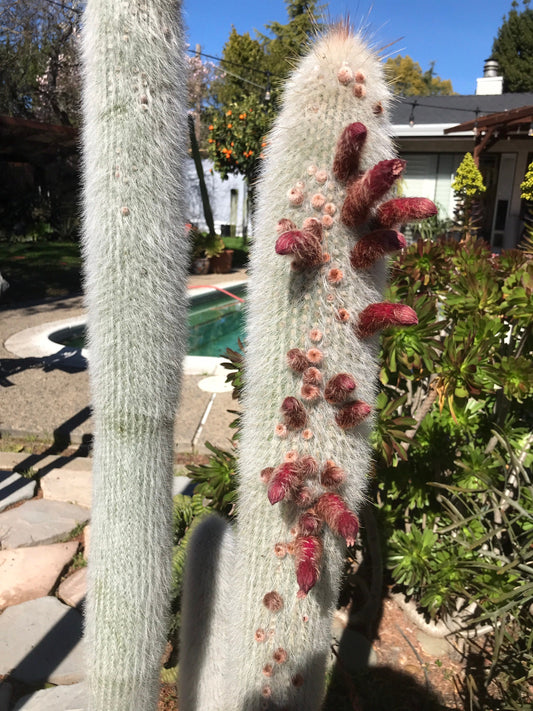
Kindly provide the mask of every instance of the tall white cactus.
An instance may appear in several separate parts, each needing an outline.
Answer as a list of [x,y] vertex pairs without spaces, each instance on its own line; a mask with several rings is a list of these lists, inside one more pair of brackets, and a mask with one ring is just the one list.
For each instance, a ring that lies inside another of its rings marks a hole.
[[85,284],[89,318],[90,367],[95,439],[93,473],[92,539],[86,617],[88,682],[90,711],[143,711],[157,707],[160,663],[167,631],[172,540],[171,493],[173,453],[173,426],[180,382],[181,361],[186,349],[186,293],[187,250],[184,231],[182,165],[186,144],[185,115],[185,68],[179,0],[87,0],[83,45],[84,107],[83,144],[84,174],[84,230]]
[[270,136],[263,176],[259,187],[248,296],[248,322],[242,436],[240,445],[238,518],[236,530],[225,529],[219,520],[208,521],[197,530],[190,549],[191,562],[185,581],[179,688],[181,711],[257,711],[264,709],[311,711],[321,706],[332,615],[336,604],[346,543],[354,541],[358,526],[356,513],[364,501],[371,451],[369,440],[377,380],[377,331],[384,326],[416,324],[416,315],[410,307],[381,302],[386,275],[385,255],[406,245],[397,225],[435,213],[434,205],[428,200],[394,198],[391,191],[405,164],[394,156],[388,112],[390,98],[379,59],[345,27],[338,27],[321,40],[301,62],[286,86],[282,109]]

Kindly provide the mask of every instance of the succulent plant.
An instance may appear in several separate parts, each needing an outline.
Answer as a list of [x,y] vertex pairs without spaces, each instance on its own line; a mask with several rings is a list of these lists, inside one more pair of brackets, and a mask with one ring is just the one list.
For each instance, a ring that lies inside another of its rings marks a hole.
[[84,232],[85,282],[89,324],[90,369],[94,425],[92,536],[86,616],[87,671],[90,711],[147,710],[157,707],[160,663],[166,639],[171,577],[172,527],[173,427],[179,389],[181,362],[186,346],[186,275],[188,258],[184,227],[181,164],[186,144],[184,79],[185,67],[177,0],[139,0],[129,3],[89,0],[86,7],[84,40]]
[[337,601],[345,546],[354,542],[358,528],[357,512],[364,501],[371,455],[370,436],[376,395],[378,331],[389,325],[409,326],[418,320],[410,306],[382,302],[387,270],[384,256],[406,245],[398,226],[436,214],[435,206],[427,199],[396,197],[393,189],[405,166],[394,154],[388,117],[390,96],[378,57],[345,26],[338,26],[321,39],[300,63],[287,83],[282,109],[270,135],[263,174],[257,193],[257,210],[248,294],[247,343],[239,465],[238,520],[234,530],[216,517],[201,524],[193,535],[185,580],[179,686],[181,711],[285,709],[312,711],[321,707],[332,614]]

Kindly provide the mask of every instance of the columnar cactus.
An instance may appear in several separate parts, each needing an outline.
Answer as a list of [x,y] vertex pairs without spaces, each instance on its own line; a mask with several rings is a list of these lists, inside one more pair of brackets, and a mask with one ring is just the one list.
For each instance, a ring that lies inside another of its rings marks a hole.
[[148,710],[157,707],[160,661],[166,638],[172,544],[172,500],[173,426],[179,387],[181,360],[186,348],[186,281],[187,253],[184,230],[181,164],[186,144],[184,82],[185,68],[178,0],[133,0],[128,3],[88,0],[85,18],[84,45],[84,235],[85,283],[89,317],[90,364],[95,441],[93,471],[92,541],[89,568],[86,630],[89,701],[90,711]]
[[198,531],[190,550],[191,564],[185,582],[180,674],[181,711],[286,709],[312,711],[321,705],[332,614],[336,605],[346,544],[353,544],[358,528],[357,512],[364,500],[371,453],[369,441],[376,395],[378,330],[391,325],[408,326],[417,323],[415,312],[408,306],[382,302],[387,267],[382,257],[406,245],[398,225],[435,214],[435,206],[429,200],[394,197],[394,185],[404,169],[404,162],[395,157],[387,115],[390,98],[378,58],[345,27],[337,27],[318,43],[297,68],[286,86],[283,106],[270,137],[264,172],[257,194],[257,212],[248,296],[246,379],[239,464],[240,488],[236,531],[224,530],[220,521],[207,521]]

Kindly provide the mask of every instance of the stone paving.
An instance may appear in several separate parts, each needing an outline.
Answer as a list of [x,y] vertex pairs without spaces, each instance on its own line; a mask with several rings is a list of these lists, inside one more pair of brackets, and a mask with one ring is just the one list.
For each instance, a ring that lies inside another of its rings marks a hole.
[[[86,561],[90,546],[91,459],[76,454],[68,456],[32,455],[0,451],[0,679],[0,711],[84,711],[82,618],[86,584]],[[73,370],[65,360],[56,356],[37,357],[22,353],[18,355],[6,348],[5,343],[23,330],[38,328],[49,322],[80,316],[84,313],[82,296],[13,307],[0,307],[0,385],[2,396],[0,415],[0,435],[31,437],[64,445],[82,445],[91,440],[92,424],[87,370]],[[206,380],[207,372],[183,377],[181,400],[175,426],[175,448],[177,452],[207,452],[205,440],[226,449],[233,431],[228,428],[235,416],[227,412],[237,406],[230,393],[224,390],[220,376]],[[245,280],[247,275],[241,271],[226,275],[210,275],[190,278],[189,286],[224,284]],[[191,481],[185,476],[175,476],[174,494],[191,490]],[[39,690],[20,699],[20,683],[35,687],[54,684],[53,688]]]
[[[82,626],[83,603],[86,591],[86,562],[89,552],[91,484],[92,459],[88,458],[45,457],[28,467],[28,455],[0,452],[0,638],[0,676],[7,677],[0,685],[0,711],[84,711],[85,704]],[[48,683],[56,686],[29,694],[15,701],[12,690],[17,683],[40,688]],[[185,475],[174,477],[174,494],[184,492],[191,483]],[[32,487],[31,494],[38,492],[37,497],[27,500],[29,483]],[[25,477],[16,472],[30,468]],[[9,497],[10,508],[1,505]]]

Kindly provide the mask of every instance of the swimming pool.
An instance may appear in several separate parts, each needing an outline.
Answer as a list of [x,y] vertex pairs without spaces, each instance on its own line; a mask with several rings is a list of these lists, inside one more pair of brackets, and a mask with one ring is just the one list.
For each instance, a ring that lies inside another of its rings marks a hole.
[[[228,372],[220,365],[226,348],[238,349],[238,340],[244,338],[244,316],[243,303],[212,288],[202,288],[197,291],[189,291],[190,306],[189,311],[189,337],[188,352],[184,364],[184,373],[189,374],[224,374]],[[52,357],[63,360],[65,366],[77,369],[86,367],[86,358],[90,357],[85,347],[85,329],[86,317],[82,315],[74,318],[46,323],[18,332],[6,340],[5,348],[19,357]],[[246,292],[246,283],[242,281],[223,285],[229,292],[242,299]]]
[[[189,316],[188,355],[194,356],[218,358],[224,356],[227,348],[238,350],[238,341],[244,339],[244,317],[243,302],[216,290],[210,290],[204,293],[190,295]],[[78,349],[84,349],[86,342],[86,324],[77,324],[53,331],[47,336],[51,341],[62,346]],[[246,293],[246,288],[243,284],[232,288],[231,294],[242,299]]]

